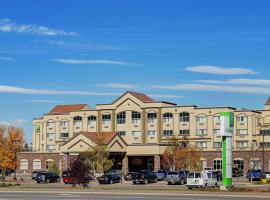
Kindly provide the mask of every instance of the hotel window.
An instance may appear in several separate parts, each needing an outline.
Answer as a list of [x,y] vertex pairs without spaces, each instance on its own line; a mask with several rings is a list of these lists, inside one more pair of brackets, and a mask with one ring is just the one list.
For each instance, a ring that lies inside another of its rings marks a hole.
[[45,167],[47,168],[45,169],[48,169],[53,166],[54,162],[54,160],[50,159],[46,160],[45,164],[46,163]]
[[269,147],[270,149],[270,142],[260,142],[260,147],[263,147],[268,149]]
[[106,126],[108,126],[110,121],[111,121],[111,115],[109,114],[103,114],[102,117],[102,124]]
[[48,125],[46,126],[52,128],[54,126],[54,122],[53,121],[48,121],[46,124]]
[[207,118],[206,116],[198,116],[196,117],[197,121],[197,122],[201,123],[205,123]]
[[52,140],[56,139],[55,138],[55,133],[47,133],[47,139]]
[[220,123],[220,116],[214,116],[214,118],[213,118],[215,123]]
[[197,129],[197,131],[196,135],[207,135],[207,130],[205,129]]
[[96,116],[95,116],[92,115],[88,117],[88,125],[91,126],[95,125],[96,123]]
[[222,146],[222,142],[214,142],[213,144],[213,148],[221,148]]
[[61,121],[60,124],[61,127],[68,127],[68,121]]
[[35,131],[36,133],[40,133],[40,124],[36,124],[35,127]]
[[189,135],[190,133],[190,131],[188,130],[180,130],[179,133],[179,135]]
[[82,125],[82,117],[78,116],[75,116],[73,119],[74,123],[75,124],[73,125],[78,127]]
[[148,123],[154,123],[154,121],[155,121],[157,117],[157,113],[155,112],[149,112],[147,115]]
[[247,116],[239,116],[238,118],[237,116],[237,121],[239,122],[243,122],[242,123],[247,121]]
[[139,112],[133,111],[132,112],[132,124],[138,124],[139,123],[141,118],[141,114]]
[[163,116],[163,121],[164,123],[168,123],[172,122],[173,117],[172,113],[164,113]]
[[69,133],[60,133],[60,139],[67,139],[69,137]]
[[147,130],[147,134],[149,137],[153,137],[156,136],[156,131],[152,130],[148,131]]
[[213,132],[215,135],[220,135],[220,129],[214,129]]
[[247,148],[248,146],[248,141],[236,141],[236,147],[239,148]]
[[133,140],[132,143],[135,144],[140,144],[141,142],[141,132],[139,131],[132,131]]
[[248,134],[247,129],[237,129],[237,134],[242,135],[247,135]]
[[196,142],[195,145],[197,148],[207,148],[207,142]]
[[117,114],[117,124],[125,124],[126,120],[126,112],[121,112]]
[[173,130],[163,130],[163,135],[166,136],[172,136],[173,134]]
[[118,135],[122,136],[126,136],[126,132],[124,131],[118,131]]
[[239,169],[243,170],[244,168],[244,160],[242,159],[235,159],[233,162],[234,166],[238,168]]
[[214,162],[214,169],[217,170],[221,170],[222,168],[222,160],[220,159],[215,159]]
[[33,160],[33,170],[41,170],[41,160],[37,159]]
[[180,122],[189,122],[190,118],[189,120],[189,113],[187,112],[182,112],[179,114]]
[[24,159],[21,159],[20,162],[20,169],[23,170],[28,170],[28,160]]
[[260,134],[263,135],[270,135],[270,130],[268,129],[266,130],[260,130]]

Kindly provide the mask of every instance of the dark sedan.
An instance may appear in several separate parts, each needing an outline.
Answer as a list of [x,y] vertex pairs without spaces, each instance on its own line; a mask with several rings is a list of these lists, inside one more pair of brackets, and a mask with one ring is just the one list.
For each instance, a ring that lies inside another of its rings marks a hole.
[[118,175],[120,174],[114,173],[108,173],[104,175],[102,175],[102,176],[98,178],[98,182],[101,184],[107,184],[120,183],[122,180],[121,176]]
[[42,173],[38,173],[36,177],[36,182],[39,183],[49,183],[60,182],[60,177],[54,173],[52,172],[40,172]]
[[132,182],[133,184],[142,183],[146,184],[151,183],[155,183],[157,182],[157,178],[156,174],[155,174],[152,172],[148,170],[142,170],[137,173],[139,174],[137,174],[132,178]]

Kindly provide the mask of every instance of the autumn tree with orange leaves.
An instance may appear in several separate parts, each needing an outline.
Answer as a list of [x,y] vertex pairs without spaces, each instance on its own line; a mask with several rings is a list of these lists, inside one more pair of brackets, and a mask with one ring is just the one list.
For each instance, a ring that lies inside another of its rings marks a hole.
[[200,152],[194,147],[190,145],[183,145],[183,142],[179,142],[174,136],[169,144],[169,145],[163,154],[161,158],[161,164],[163,168],[171,170],[183,170],[181,169],[190,170],[200,170],[201,168],[200,156]]
[[14,179],[16,179],[17,159],[17,153],[21,151],[22,151],[24,142],[23,133],[22,129],[13,127],[9,127],[8,130],[8,134],[5,138],[4,134],[4,130],[0,128],[0,167],[2,170],[2,176],[3,182],[5,178],[5,174],[7,169],[12,170],[14,170]]

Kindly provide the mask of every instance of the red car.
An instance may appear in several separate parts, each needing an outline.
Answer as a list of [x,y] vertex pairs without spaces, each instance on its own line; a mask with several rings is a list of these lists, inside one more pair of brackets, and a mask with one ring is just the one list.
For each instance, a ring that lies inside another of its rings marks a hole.
[[63,178],[63,182],[66,184],[73,184],[73,180],[74,181],[72,177],[68,176],[67,176]]

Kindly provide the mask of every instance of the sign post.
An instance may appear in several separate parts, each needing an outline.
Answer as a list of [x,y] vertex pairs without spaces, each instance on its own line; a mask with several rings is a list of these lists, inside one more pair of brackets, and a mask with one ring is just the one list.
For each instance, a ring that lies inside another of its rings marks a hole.
[[220,134],[222,137],[222,170],[223,186],[220,186],[221,190],[226,190],[232,187],[232,138],[234,121],[234,117],[232,112],[221,112],[220,115]]

